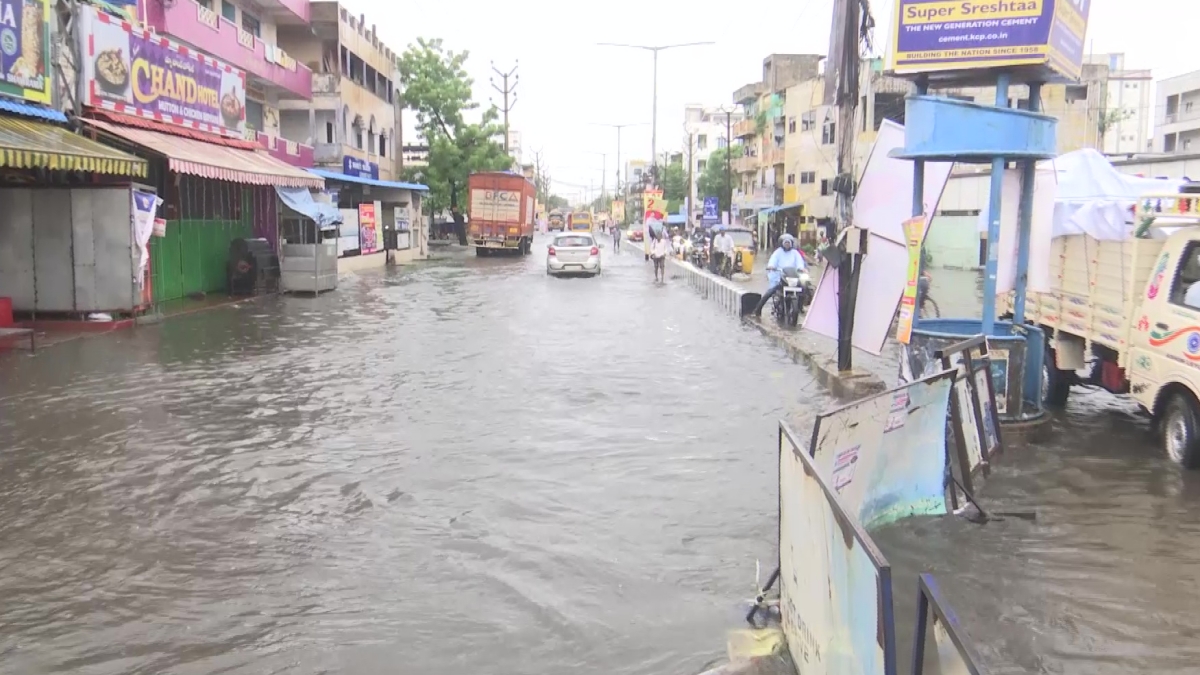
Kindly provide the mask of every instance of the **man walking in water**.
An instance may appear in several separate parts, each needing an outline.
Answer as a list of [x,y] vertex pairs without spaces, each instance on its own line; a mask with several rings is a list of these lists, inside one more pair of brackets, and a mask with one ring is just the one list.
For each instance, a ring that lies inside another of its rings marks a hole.
[[619,227],[614,223],[611,228],[613,239],[614,251],[619,251],[620,247],[621,237],[621,231]]
[[666,257],[672,253],[672,245],[668,234],[663,227],[658,232],[657,236],[654,237],[651,245],[650,256],[653,262],[655,277],[655,282],[665,282],[665,263]]

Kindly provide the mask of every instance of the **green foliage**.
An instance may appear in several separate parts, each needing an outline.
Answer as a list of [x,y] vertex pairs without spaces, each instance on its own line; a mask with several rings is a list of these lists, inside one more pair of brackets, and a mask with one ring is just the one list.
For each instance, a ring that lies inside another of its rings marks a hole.
[[[729,148],[719,148],[711,153],[704,169],[697,180],[697,187],[698,201],[702,201],[704,197],[718,197],[720,211],[729,210],[730,206],[728,197],[729,191],[729,185],[726,181],[726,157],[729,152]],[[739,145],[733,145],[731,160],[741,157],[743,153],[743,147]],[[730,175],[730,181],[736,181],[736,175]]]
[[567,199],[555,194],[551,194],[545,201],[545,206],[547,210],[562,209],[567,209],[569,206],[569,202]]
[[687,177],[682,163],[673,163],[666,166],[663,172],[663,181],[664,199],[675,202],[681,203],[685,197],[687,192]]
[[472,81],[464,67],[469,53],[444,50],[441,39],[427,40],[422,38],[408,47],[397,61],[401,82],[404,87],[403,104],[416,112],[418,130],[429,146],[429,161],[427,166],[409,168],[405,173],[407,179],[421,182],[429,186],[430,192],[424,202],[433,214],[450,206],[460,191],[465,190],[468,175],[472,172],[511,169],[512,162],[502,145],[493,140],[504,131],[496,122],[499,113],[493,108],[484,111],[479,123],[467,123],[464,114],[480,107],[470,99]]

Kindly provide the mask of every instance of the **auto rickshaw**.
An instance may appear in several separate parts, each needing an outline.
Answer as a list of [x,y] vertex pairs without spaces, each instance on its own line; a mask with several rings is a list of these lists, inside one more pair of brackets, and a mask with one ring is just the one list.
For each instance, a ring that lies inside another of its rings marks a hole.
[[749,276],[753,274],[756,249],[755,246],[753,233],[750,229],[738,227],[732,227],[725,230],[734,240],[734,251],[733,272]]

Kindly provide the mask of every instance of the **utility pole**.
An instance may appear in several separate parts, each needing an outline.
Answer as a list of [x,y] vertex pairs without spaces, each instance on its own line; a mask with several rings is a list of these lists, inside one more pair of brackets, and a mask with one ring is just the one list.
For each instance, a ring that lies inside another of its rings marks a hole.
[[[839,114],[833,132],[838,136],[837,176],[834,181],[834,190],[837,196],[840,235],[837,261],[830,263],[837,269],[839,285],[838,302],[838,369],[843,372],[853,369],[852,340],[862,255],[865,247],[864,232],[853,226],[853,200],[856,190],[855,172],[853,167],[856,109],[859,99],[860,49],[860,37],[872,23],[869,12],[868,0],[836,0],[831,33],[841,45],[831,44],[831,53],[839,55],[837,87],[835,94]],[[866,21],[862,21],[864,9],[866,13]]]
[[721,107],[726,117],[726,142],[725,165],[725,175],[727,208],[729,215],[729,223],[732,227],[733,222],[732,207],[732,181],[731,160],[732,148],[731,125],[731,110],[725,110]]
[[516,87],[519,81],[519,76],[517,72],[517,63],[506,73],[496,68],[493,61],[492,69],[501,80],[502,85],[498,85],[494,79],[489,79],[494,89],[502,95],[503,101],[502,111],[505,137],[504,142],[504,149],[507,154],[510,149],[510,138],[509,113],[514,108],[517,101],[516,94]]
[[694,134],[687,127],[685,122],[685,128],[687,148],[686,154],[688,163],[687,176],[687,184],[685,192],[687,205],[686,214],[685,231],[690,229],[692,225],[692,211],[694,210],[697,197],[693,188],[695,184],[694,170],[695,166],[694,147]]

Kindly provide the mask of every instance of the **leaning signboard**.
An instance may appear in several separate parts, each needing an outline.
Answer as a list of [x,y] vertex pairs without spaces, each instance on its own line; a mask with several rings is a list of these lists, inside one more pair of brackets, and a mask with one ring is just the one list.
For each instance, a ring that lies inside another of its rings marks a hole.
[[786,425],[779,425],[779,550],[782,627],[797,670],[805,675],[896,675],[896,650],[890,565],[856,519],[844,508],[830,482]]
[[1081,75],[1090,0],[896,0],[890,58],[892,70],[899,75],[907,75],[1004,67],[1032,66],[1045,68],[1051,73],[1076,81]]
[[869,529],[913,515],[942,515],[946,513],[946,421],[954,372],[947,370],[818,415],[814,427],[811,450],[815,463],[832,481],[832,486],[853,517]]
[[83,61],[80,82],[80,98],[85,106],[138,116],[174,125],[241,138],[245,127],[246,76],[244,72],[206,55],[86,5],[80,5],[80,53]]

